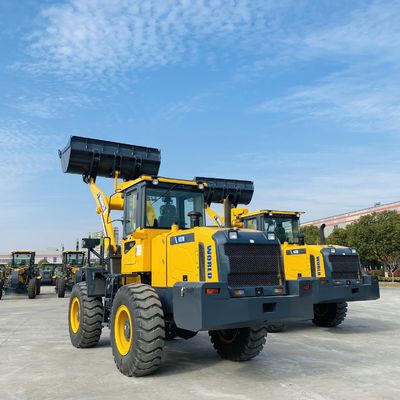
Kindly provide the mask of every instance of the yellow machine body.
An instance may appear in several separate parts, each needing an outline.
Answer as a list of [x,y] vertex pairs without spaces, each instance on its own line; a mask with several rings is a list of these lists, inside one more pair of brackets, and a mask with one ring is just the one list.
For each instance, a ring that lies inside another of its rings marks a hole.
[[[169,229],[145,228],[138,228],[128,235],[124,236],[121,242],[121,273],[126,275],[133,274],[133,278],[129,282],[140,282],[140,276],[144,273],[151,273],[152,281],[152,286],[165,287],[172,287],[175,283],[185,281],[197,283],[200,279],[200,266],[199,243],[202,243],[207,254],[208,262],[208,272],[205,277],[205,282],[218,282],[218,273],[215,244],[212,236],[218,228],[200,226],[181,230],[177,225],[172,224]],[[110,238],[105,240],[106,252],[111,246],[113,253],[117,253],[117,244],[115,240],[110,214],[111,209],[120,211],[124,209],[124,193],[144,182],[153,182],[153,177],[143,176],[135,180],[119,183],[115,181],[115,193],[111,196],[106,196],[102,190],[98,188],[93,180],[89,182],[93,196],[97,203],[96,211],[102,218],[105,238]],[[197,189],[197,182],[186,180],[158,177],[157,180],[160,185],[165,184]],[[155,220],[155,213],[151,205],[147,200],[146,209],[146,218]],[[204,201],[201,206],[204,216]]]

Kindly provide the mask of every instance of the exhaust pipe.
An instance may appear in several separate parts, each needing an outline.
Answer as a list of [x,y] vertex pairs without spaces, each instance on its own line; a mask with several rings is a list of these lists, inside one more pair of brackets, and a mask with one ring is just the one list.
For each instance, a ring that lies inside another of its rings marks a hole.
[[321,224],[319,229],[320,239],[320,243],[321,245],[325,245],[326,243],[326,239],[324,230],[326,225],[325,224]]

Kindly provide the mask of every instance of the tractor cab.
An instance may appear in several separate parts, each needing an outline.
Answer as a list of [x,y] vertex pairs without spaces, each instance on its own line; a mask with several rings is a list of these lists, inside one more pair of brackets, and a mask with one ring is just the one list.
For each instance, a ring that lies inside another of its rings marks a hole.
[[35,252],[29,251],[13,251],[11,254],[11,262],[10,266],[13,268],[30,267],[34,265],[35,256]]
[[63,258],[63,265],[68,266],[81,267],[84,265],[85,257],[85,252],[81,251],[64,251],[62,256]]
[[299,212],[264,210],[261,211],[247,214],[242,219],[243,226],[244,228],[261,230],[265,232],[274,232],[281,243],[296,244],[302,244],[303,240],[303,236],[300,232],[300,215],[303,214]]

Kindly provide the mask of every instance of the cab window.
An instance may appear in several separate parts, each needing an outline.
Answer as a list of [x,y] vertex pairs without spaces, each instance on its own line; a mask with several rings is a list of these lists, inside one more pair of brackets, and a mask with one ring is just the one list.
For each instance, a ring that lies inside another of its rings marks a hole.
[[137,198],[137,190],[135,190],[125,194],[125,212],[124,235],[125,237],[131,234],[136,230],[137,226],[137,222],[136,215],[138,199]]
[[146,193],[146,219],[145,223],[146,227],[154,228],[169,229],[173,224],[177,224],[181,230],[190,228],[190,219],[187,214],[191,211],[196,211],[201,213],[200,222],[200,226],[204,226],[204,198],[203,193],[190,190],[174,190],[172,188],[147,188]]
[[246,225],[245,227],[249,229],[252,229],[257,230],[257,219],[255,218],[248,218],[250,219],[246,219]]

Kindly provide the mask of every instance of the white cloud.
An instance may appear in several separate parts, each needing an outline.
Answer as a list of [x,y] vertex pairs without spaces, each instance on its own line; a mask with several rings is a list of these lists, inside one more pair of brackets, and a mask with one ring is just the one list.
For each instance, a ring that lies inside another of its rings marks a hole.
[[84,94],[74,95],[67,95],[41,94],[40,95],[30,96],[23,95],[12,99],[8,102],[9,106],[18,110],[24,115],[46,119],[59,117],[76,109],[90,106],[94,102],[91,98]]
[[291,90],[291,93],[265,101],[251,108],[252,112],[281,113],[291,114],[296,120],[317,119],[328,121],[337,121],[345,124],[358,131],[400,133],[400,82],[390,74],[383,76],[375,72],[367,71],[360,68],[347,70],[342,73],[333,74],[312,85]]
[[12,191],[21,187],[34,176],[38,176],[53,168],[57,161],[56,149],[60,142],[60,138],[56,135],[40,133],[39,128],[22,120],[0,120],[0,187],[7,188],[7,193],[9,196]]
[[[355,10],[348,15],[343,15],[341,19],[335,18],[335,22],[329,21],[321,28],[310,27],[305,35],[290,36],[286,42],[286,47],[279,56],[280,62],[285,63],[314,62],[323,60],[328,63],[330,72],[306,86],[293,87],[284,94],[269,98],[251,108],[252,111],[271,113],[284,113],[296,120],[315,119],[326,121],[338,121],[358,131],[368,131],[400,133],[400,23],[400,3],[391,1],[376,1]],[[252,66],[256,72],[265,67],[267,63],[262,61]],[[315,76],[321,76],[322,71],[317,70]]]
[[35,71],[49,71],[73,79],[79,77],[108,79],[124,71],[131,69],[139,70],[182,62],[191,62],[200,56],[200,49],[205,45],[204,60],[209,63],[215,57],[214,46],[218,44],[220,50],[237,55],[238,47],[243,51],[252,51],[258,47],[260,42],[250,44],[256,35],[259,39],[267,36],[272,28],[273,22],[287,5],[288,1],[276,2],[261,0],[216,0],[212,1],[200,0],[150,0],[146,1],[70,0],[64,3],[46,7],[41,13],[41,27],[31,36],[31,52],[37,59],[37,63],[30,68]]

